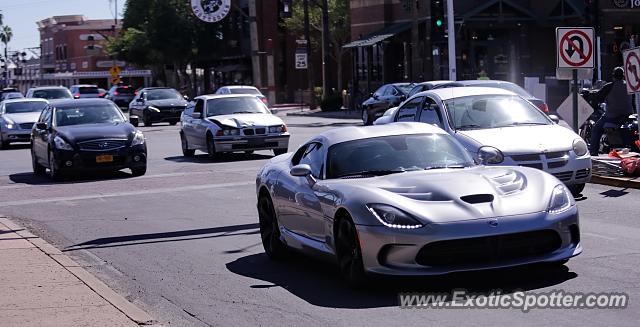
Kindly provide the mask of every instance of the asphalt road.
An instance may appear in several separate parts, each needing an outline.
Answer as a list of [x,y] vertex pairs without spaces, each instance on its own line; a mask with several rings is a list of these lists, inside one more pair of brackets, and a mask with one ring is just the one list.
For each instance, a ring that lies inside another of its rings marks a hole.
[[[332,265],[300,257],[284,263],[271,263],[263,253],[258,230],[254,185],[256,172],[272,155],[268,152],[235,155],[213,162],[201,154],[190,160],[181,156],[177,127],[162,125],[142,129],[146,134],[149,150],[149,169],[146,176],[132,178],[125,172],[97,177],[78,177],[65,183],[53,183],[48,178],[32,176],[28,146],[16,146],[0,152],[0,213],[12,217],[64,251],[117,291],[147,311],[166,326],[273,325],[343,326],[462,325],[547,325],[574,326],[615,324],[622,326],[636,326],[640,317],[640,190],[627,190],[589,184],[579,202],[584,253],[561,268],[537,266],[424,278],[380,278],[368,290],[356,291],[344,287]],[[568,292],[629,292],[631,304],[625,309],[535,309],[526,313],[516,309],[399,309],[397,292],[448,292],[456,287],[475,292],[527,290],[541,292],[558,289]],[[292,134],[291,150],[317,133],[330,128],[353,124],[357,121],[296,117],[285,117]]]

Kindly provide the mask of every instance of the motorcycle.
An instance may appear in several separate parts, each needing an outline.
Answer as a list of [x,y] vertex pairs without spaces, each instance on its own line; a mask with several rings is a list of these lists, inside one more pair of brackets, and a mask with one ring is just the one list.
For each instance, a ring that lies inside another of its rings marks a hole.
[[[604,131],[600,141],[599,153],[609,153],[612,149],[621,148],[628,148],[632,151],[640,151],[639,147],[635,141],[639,139],[638,122],[638,114],[632,114],[618,122],[607,122],[604,126]],[[580,93],[585,100],[591,105],[594,111],[579,129],[579,134],[589,145],[591,138],[591,132],[596,122],[605,114],[607,104],[599,102],[596,96],[597,90],[591,90],[583,89]]]

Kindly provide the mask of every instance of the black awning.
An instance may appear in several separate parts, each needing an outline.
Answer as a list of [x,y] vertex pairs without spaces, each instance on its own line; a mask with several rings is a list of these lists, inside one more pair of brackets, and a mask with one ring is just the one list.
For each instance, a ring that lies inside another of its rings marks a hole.
[[409,22],[403,22],[401,23],[397,23],[387,26],[382,29],[363,38],[359,40],[353,41],[343,46],[343,48],[350,48],[371,46],[377,43],[387,39],[405,31],[410,29],[413,23]]

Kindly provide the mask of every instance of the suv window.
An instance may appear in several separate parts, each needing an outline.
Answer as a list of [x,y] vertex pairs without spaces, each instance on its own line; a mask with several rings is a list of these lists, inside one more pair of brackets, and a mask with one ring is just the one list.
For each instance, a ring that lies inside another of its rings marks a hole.
[[415,118],[418,112],[420,105],[424,99],[424,97],[421,96],[414,98],[406,103],[401,107],[399,109],[395,121],[400,122],[411,122],[415,121]]
[[436,101],[431,98],[427,97],[420,115],[420,122],[431,124],[441,128],[443,128],[443,122],[440,111],[436,102]]

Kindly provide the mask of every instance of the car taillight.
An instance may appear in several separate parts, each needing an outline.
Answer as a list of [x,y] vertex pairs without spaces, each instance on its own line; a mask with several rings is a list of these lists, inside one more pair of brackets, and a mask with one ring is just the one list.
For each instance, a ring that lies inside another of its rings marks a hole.
[[75,98],[79,98],[80,97],[80,93],[79,92],[75,94],[74,95]]
[[288,130],[286,124],[285,124],[283,125],[282,126],[282,130],[283,132],[287,132]]
[[134,91],[134,95],[137,95],[138,93],[138,91]]
[[549,109],[547,104],[543,102],[537,105],[539,109],[546,113],[549,113]]
[[119,92],[115,91],[114,94],[115,95],[119,95]]
[[268,102],[267,98],[261,98],[262,102],[265,104],[269,103]]
[[99,93],[99,97],[103,97],[105,94],[106,93]]

